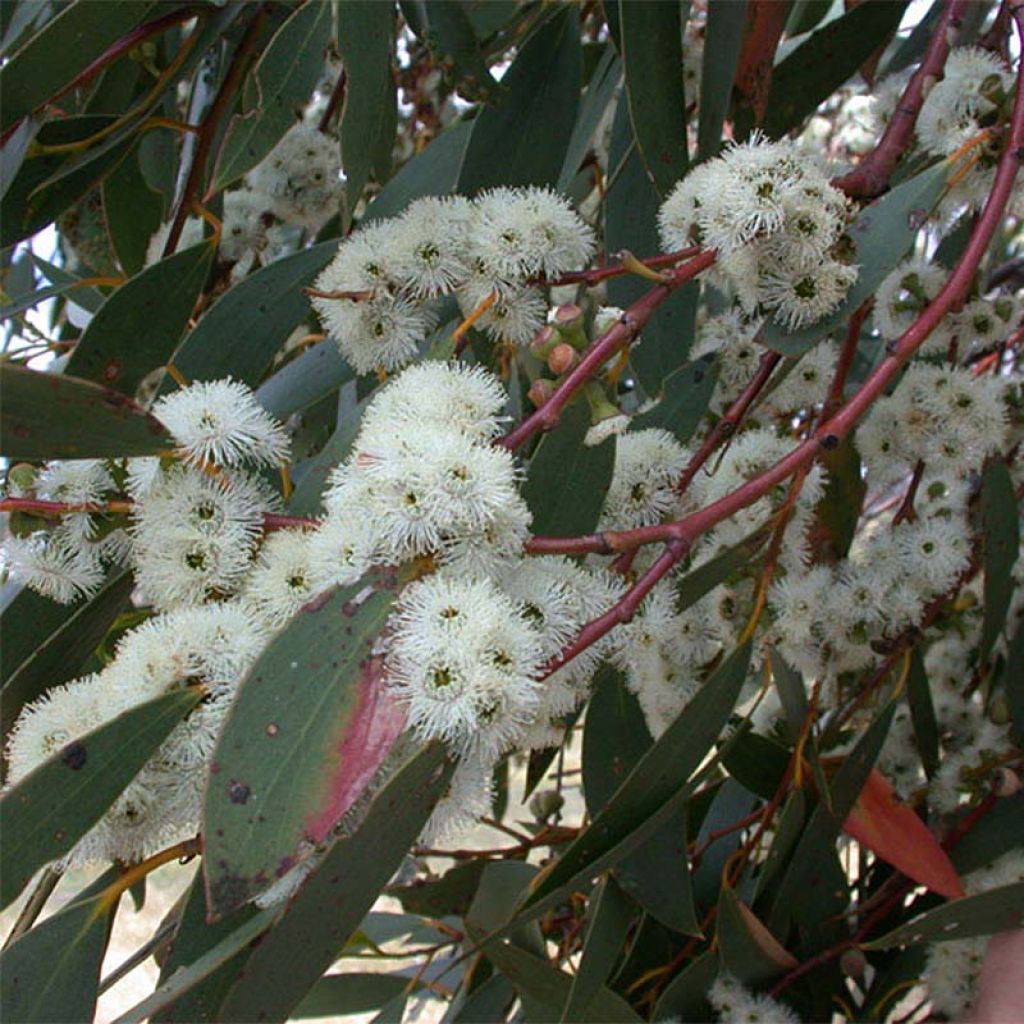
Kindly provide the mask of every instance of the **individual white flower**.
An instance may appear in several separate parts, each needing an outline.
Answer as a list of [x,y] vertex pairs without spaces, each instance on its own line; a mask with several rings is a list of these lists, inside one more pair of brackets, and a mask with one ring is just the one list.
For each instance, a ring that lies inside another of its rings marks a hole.
[[98,552],[92,545],[80,543],[71,544],[66,536],[48,535],[44,532],[36,532],[27,537],[7,536],[0,546],[0,565],[16,580],[20,580],[32,590],[61,604],[69,604],[83,597],[91,596],[101,587],[104,575]]
[[786,1005],[763,995],[759,995],[747,989],[733,975],[723,972],[718,975],[708,992],[708,999],[723,1024],[754,1024],[758,1022],[765,1024],[800,1024],[800,1018]]
[[769,268],[764,278],[760,293],[762,305],[772,313],[774,320],[789,330],[795,330],[821,319],[837,308],[845,298],[851,284],[858,278],[858,268],[835,260],[819,258],[785,264],[780,261]]
[[310,575],[309,583],[314,594],[333,586],[346,586],[355,582],[379,559],[379,536],[372,519],[357,507],[347,510],[340,506],[335,512],[329,513],[307,540]]
[[429,297],[452,291],[469,275],[466,258],[469,245],[468,234],[472,211],[470,201],[460,196],[443,197],[423,197],[411,203],[400,217],[401,244],[395,246],[394,276],[400,286],[417,297]]
[[410,725],[426,738],[442,738],[460,752],[478,751],[484,758],[497,756],[515,743],[536,712],[540,690],[533,677],[541,665],[542,651],[539,637],[522,613],[522,609],[488,580],[466,580],[439,573],[412,584],[403,592],[391,621],[387,660],[388,681],[394,693],[408,708]]
[[767,402],[776,415],[792,415],[803,409],[812,409],[825,401],[835,370],[838,357],[838,346],[827,340],[818,344],[804,354],[790,371],[769,394]]
[[709,406],[714,412],[723,412],[751,380],[756,372],[763,350],[755,340],[762,324],[759,320],[751,321],[738,309],[734,308],[710,318],[699,326],[696,342],[690,354],[691,359],[714,355],[717,368],[716,384]]
[[132,500],[137,501],[144,497],[151,489],[159,484],[162,474],[162,466],[160,457],[134,457],[126,460],[127,475],[125,482],[125,487]]
[[[97,459],[80,460],[56,460],[45,463],[38,473],[35,484],[35,494],[39,499],[73,505],[102,503],[108,492],[114,490],[114,481],[106,461]],[[73,512],[62,516],[57,532],[65,537],[69,548],[76,550],[86,541],[95,538],[99,521],[90,512]]]
[[233,593],[245,575],[262,526],[267,499],[261,488],[237,473],[232,479],[183,466],[165,476],[164,480],[135,506],[133,528],[137,581],[149,598],[161,608],[201,602],[213,593]]
[[874,323],[885,340],[895,340],[912,325],[929,303],[934,299],[945,282],[948,273],[940,266],[920,259],[910,258],[898,265],[882,282],[876,291],[873,311]]
[[939,517],[900,523],[896,530],[898,549],[904,560],[905,572],[928,587],[933,594],[942,593],[953,585],[960,573],[966,569],[970,560],[970,548],[966,523]]
[[677,500],[675,486],[688,460],[688,453],[666,430],[647,429],[620,435],[617,439],[614,471],[601,516],[601,527],[623,529],[653,524],[672,509]]
[[154,404],[153,413],[170,431],[183,455],[191,461],[222,466],[256,465],[277,466],[287,460],[289,448],[288,439],[281,425],[259,405],[251,389],[242,383],[227,378],[213,381],[197,382],[161,398]]
[[496,341],[505,341],[522,346],[527,345],[544,325],[547,306],[544,296],[538,287],[514,285],[496,289],[491,280],[473,275],[457,293],[460,310],[464,316],[468,316],[493,294],[497,297],[477,321],[477,326],[484,330]]
[[219,251],[221,258],[233,262],[239,260],[248,253],[262,251],[267,245],[268,214],[273,202],[262,194],[246,189],[227,192],[224,197],[224,214]]
[[312,568],[311,534],[301,530],[280,530],[267,537],[260,549],[255,564],[246,577],[241,594],[241,599],[269,629],[281,628],[315,593],[315,575]]

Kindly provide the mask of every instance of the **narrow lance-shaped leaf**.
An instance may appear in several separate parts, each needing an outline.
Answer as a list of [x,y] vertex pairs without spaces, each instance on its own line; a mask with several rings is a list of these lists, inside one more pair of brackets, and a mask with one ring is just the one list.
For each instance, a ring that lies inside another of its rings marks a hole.
[[199,688],[189,688],[160,696],[119,716],[69,744],[0,797],[0,820],[5,839],[0,850],[0,901],[5,907],[26,884],[39,867],[67,853],[107,810],[179,722],[203,695]]
[[721,145],[722,126],[729,107],[746,18],[746,0],[734,0],[728,3],[713,3],[708,6],[707,21],[701,78],[698,136],[698,159],[703,161],[716,155]]
[[277,30],[253,71],[249,83],[255,96],[255,106],[231,121],[223,144],[214,187],[218,191],[240,178],[268,155],[295,120],[295,114],[308,100],[323,69],[323,56],[331,33],[332,5],[324,3],[306,3],[297,8]]
[[982,515],[984,527],[984,617],[979,656],[984,659],[991,650],[1003,628],[1013,594],[1014,582],[1012,571],[1019,554],[1020,536],[1020,512],[1013,481],[1005,462],[992,459],[985,468],[982,483]]
[[0,413],[0,454],[10,459],[77,459],[159,454],[170,447],[171,441],[167,431],[158,420],[121,393],[65,374],[53,374],[2,364],[0,368],[0,392],[4,396]]
[[756,986],[767,982],[796,967],[798,962],[778,941],[765,926],[738,897],[733,889],[723,884],[718,902],[717,931],[719,954],[725,968],[745,985]]
[[591,143],[592,138],[614,95],[622,77],[622,63],[610,44],[590,77],[572,133],[557,184],[558,189],[562,191],[567,189],[576,175]]
[[963,886],[947,855],[934,835],[912,809],[896,801],[891,784],[877,769],[873,769],[843,825],[843,831],[912,880],[952,900],[964,894]]
[[655,427],[664,429],[672,433],[681,444],[685,444],[695,433],[707,410],[718,376],[719,364],[713,357],[705,356],[678,368],[667,376],[663,383],[663,393],[657,404],[650,410],[634,418],[631,427],[636,430]]
[[337,840],[317,868],[282,912],[280,919],[252,955],[245,971],[217,1014],[220,1021],[284,1021],[334,961],[422,829],[449,780],[452,767],[440,742],[433,740],[398,769],[372,801],[361,824],[351,836]]
[[214,753],[204,807],[204,867],[210,912],[216,917],[236,908],[281,877],[300,859],[301,845],[322,843],[369,782],[405,725],[405,713],[385,693],[380,657],[372,651],[391,607],[394,580],[380,579],[375,587],[359,584],[322,596],[304,608],[265,650],[242,683]]
[[67,373],[105,384],[127,394],[134,394],[146,374],[166,363],[185,330],[196,302],[203,289],[214,255],[213,243],[206,241],[179,252],[147,268],[116,290],[93,317],[75,348],[67,367]]
[[886,949],[898,946],[957,940],[1024,928],[1024,882],[1018,882],[950,902],[916,917],[879,938],[863,944],[865,949]]

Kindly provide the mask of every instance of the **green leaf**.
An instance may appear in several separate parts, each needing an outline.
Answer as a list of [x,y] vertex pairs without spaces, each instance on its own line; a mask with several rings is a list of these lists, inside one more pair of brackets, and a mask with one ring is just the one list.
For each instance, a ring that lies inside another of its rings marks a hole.
[[[552,966],[546,961],[513,945],[495,940],[484,945],[485,954],[520,993],[525,1005],[529,1004],[527,1015],[529,1019],[558,1020],[561,1008],[565,1005],[573,985],[572,976]],[[598,1024],[630,1024],[642,1020],[625,1000],[607,988],[598,987],[592,1001],[574,1021]],[[484,936],[470,927],[470,935],[478,940]]]
[[877,48],[880,41],[897,28],[907,7],[907,0],[876,1],[871,3],[858,4],[817,31],[780,62],[774,70],[764,126],[768,135],[777,139],[800,123],[816,109],[818,105],[849,79]]
[[128,1010],[115,1020],[113,1024],[139,1024],[143,1021],[155,1020],[161,1012],[171,1006],[261,936],[273,923],[277,915],[277,909],[259,911],[186,967],[179,968],[176,972],[158,986],[151,995]]
[[466,9],[466,4],[452,0],[431,0],[423,9],[427,18],[426,39],[435,63],[452,70],[459,92],[469,99],[486,101],[498,92],[498,87],[484,60],[474,27]]
[[565,1022],[580,1020],[609,976],[625,945],[627,934],[635,914],[635,905],[610,876],[606,876],[593,893],[588,908],[588,922],[584,940],[583,953],[560,1017]]
[[701,821],[696,837],[696,846],[703,848],[704,852],[693,872],[693,885],[697,901],[704,906],[715,905],[722,883],[722,872],[728,860],[740,847],[742,840],[742,830],[730,831],[715,838],[713,834],[729,828],[752,812],[759,799],[734,779],[728,778],[714,789],[712,799]]
[[[159,984],[163,985],[180,970],[185,970],[224,940],[229,940],[238,929],[260,914],[255,906],[249,905],[227,919],[215,922],[206,921],[206,903],[202,871],[195,874],[185,899],[166,959],[161,964]],[[249,957],[249,950],[243,946],[229,959],[184,993],[171,1005],[151,1017],[152,1023],[179,1022],[186,1024],[213,1020],[220,1005]]]
[[984,615],[982,635],[979,647],[979,658],[983,660],[991,651],[1003,628],[1013,594],[1014,584],[1012,570],[1019,554],[1020,536],[1020,512],[1013,482],[1006,464],[999,459],[989,460],[984,470],[981,495],[984,547]]
[[477,890],[486,861],[481,858],[455,865],[435,880],[417,879],[406,885],[392,887],[386,892],[398,900],[407,912],[437,919],[449,916],[464,916]]
[[291,1014],[292,1019],[345,1015],[372,1012],[406,991],[411,978],[400,975],[357,972],[324,975]]
[[705,1021],[711,1019],[712,1014],[706,995],[720,972],[718,958],[712,951],[700,955],[672,980],[662,993],[656,1005],[652,1020],[665,1020],[672,1017],[687,1021]]
[[[310,283],[336,253],[338,241],[327,241],[276,261],[254,273],[222,295],[181,343],[173,356],[173,364],[189,381],[217,379],[229,375],[253,387],[258,383],[295,326],[310,314],[309,301],[300,289]],[[224,344],[229,338],[244,338],[244,344]]]
[[608,46],[591,76],[581,103],[556,186],[561,191],[566,191],[575,177],[588,150],[595,132],[616,92],[622,76],[622,65],[613,47]]
[[815,522],[810,535],[815,549],[822,560],[834,563],[845,558],[855,536],[867,487],[864,478],[860,456],[853,435],[846,435],[835,449],[824,451],[822,461],[827,481],[824,493],[815,508]]
[[330,339],[309,348],[287,363],[264,383],[256,393],[257,400],[269,412],[283,421],[296,412],[304,411],[324,399],[355,378],[355,372],[343,358],[334,342]]
[[558,180],[576,117],[582,78],[582,61],[577,10],[568,5],[561,8],[531,35],[502,79],[503,94],[496,104],[485,106],[475,119],[459,176],[458,191],[468,195],[482,189],[502,185],[554,185]]
[[630,429],[662,428],[672,433],[681,444],[685,444],[695,433],[705,414],[718,377],[719,364],[713,357],[703,357],[679,367],[665,378],[663,384],[663,393],[657,405],[648,411],[634,418]]
[[[133,576],[125,570],[112,576],[94,597],[69,608],[43,598],[48,605],[59,610],[61,616],[50,632],[36,633],[36,646],[17,663],[8,663],[9,651],[5,646],[3,659],[12,670],[0,694],[0,717],[3,723],[2,732],[5,736],[23,706],[42,694],[44,690],[58,685],[79,674],[81,667],[103,638],[129,600],[134,584]],[[9,608],[4,610],[2,621],[6,622]]]
[[743,541],[690,571],[676,585],[676,611],[681,612],[690,607],[721,583],[742,569],[757,553],[767,538],[767,531],[758,530]]
[[680,3],[622,3],[618,4],[623,61],[628,102],[637,145],[648,175],[662,200],[675,184],[685,173],[688,166],[686,108],[682,70],[682,12]]
[[11,136],[0,148],[0,199],[4,196],[20,170],[30,146],[34,140],[40,128],[40,122],[34,118],[27,118],[18,125]]
[[718,905],[716,927],[719,955],[726,970],[743,984],[749,987],[756,987],[774,979],[783,973],[784,967],[768,954],[752,933],[740,909],[740,902],[734,890],[722,884]]
[[507,1012],[516,995],[515,990],[506,977],[500,973],[495,973],[471,992],[453,1016],[444,1018],[446,1022],[450,1020],[452,1024],[503,1024],[507,1019]]
[[[57,219],[60,214],[85,196],[101,178],[124,158],[134,143],[133,135],[121,135],[80,154],[57,153],[28,155],[0,202],[0,246],[6,247],[33,235]],[[109,125],[113,119],[107,115],[74,115],[43,123],[35,140],[38,145],[55,145],[83,140]]]
[[86,602],[80,600],[72,605],[61,605],[25,587],[17,590],[9,584],[2,593],[3,605],[0,614],[0,679],[5,684],[27,659],[31,659],[39,648],[46,644],[51,636],[61,629],[69,615],[77,615]]
[[590,411],[586,401],[576,401],[564,412],[558,427],[543,437],[531,459],[522,493],[533,514],[532,528],[536,534],[569,537],[589,532],[596,528],[613,473],[615,457],[615,438],[608,438],[596,446],[585,446],[583,440],[590,426]]
[[346,187],[349,208],[354,209],[371,174],[380,182],[386,181],[389,174],[397,121],[397,106],[392,65],[395,42],[395,10],[391,3],[366,3],[355,0],[339,0],[338,43],[347,78],[340,132],[342,159],[347,181]]
[[[641,258],[662,251],[657,229],[657,212],[661,204],[660,196],[649,178],[635,143],[627,103],[620,101],[613,123],[609,167],[620,168],[614,175],[605,201],[605,250],[608,254],[627,249]],[[678,289],[655,311],[631,352],[631,364],[648,395],[658,394],[670,374],[684,365],[695,333],[695,319],[699,284],[692,282]],[[608,303],[626,308],[649,290],[652,283],[632,275],[610,279],[607,284]]]
[[360,583],[323,596],[305,607],[270,643],[243,681],[219,738],[204,806],[205,872],[210,913],[215,917],[227,913],[273,883],[298,861],[302,843],[322,843],[367,785],[405,725],[405,713],[386,696],[379,657],[370,653],[391,609],[393,581],[383,580],[371,589]]
[[66,288],[73,293],[68,297],[72,303],[91,313],[97,312],[109,296],[109,289],[102,290],[92,286],[81,286],[82,277],[68,272],[65,268],[58,267],[39,256],[33,253],[32,260],[41,273],[56,287]]
[[784,713],[788,738],[793,742],[797,741],[802,733],[808,710],[806,687],[801,674],[791,668],[773,646],[769,653],[772,676]]
[[702,762],[727,721],[745,680],[751,645],[745,644],[730,655],[705,683],[683,711],[642,758],[601,811],[558,860],[544,869],[522,909],[533,914],[553,903],[576,884],[616,863],[651,835],[675,813],[680,795],[685,795],[687,780]]
[[111,0],[101,5],[81,0],[68,6],[38,31],[13,55],[0,71],[0,89],[4,97],[0,119],[0,130],[4,131],[42,105],[70,82],[96,58],[158,7],[152,0]]
[[900,946],[957,940],[1015,930],[1024,927],[1024,881],[986,891],[980,894],[950,901],[914,918],[877,939],[862,944],[868,950],[887,949]]
[[105,384],[127,394],[134,394],[145,376],[167,362],[184,332],[193,309],[205,283],[214,255],[211,242],[203,242],[175,254],[147,268],[116,290],[93,317],[75,348],[67,367],[68,374]]
[[722,126],[729,108],[737,64],[743,40],[743,32],[746,16],[746,2],[714,3],[708,6],[700,95],[697,158],[702,161],[717,155],[721,145]]
[[202,696],[200,688],[190,688],[163,695],[129,710],[63,748],[0,797],[0,817],[5,838],[0,854],[0,903],[5,906],[12,901],[41,866],[67,853],[106,811],[178,723]]
[[836,842],[845,819],[852,809],[885,741],[896,707],[890,704],[872,723],[843,762],[830,784],[830,804],[823,800],[814,810],[777,893],[768,926],[774,932],[782,935],[785,925],[791,918],[811,928],[819,927],[828,907],[846,907],[846,893],[834,891],[836,860]]
[[832,0],[793,0],[785,28],[785,32],[788,37],[792,38],[812,30],[823,20],[833,6]]
[[[943,160],[901,184],[861,211],[848,233],[855,247],[854,261],[861,268],[858,278],[851,287],[846,298],[832,314],[800,330],[788,332],[772,321],[763,328],[761,339],[766,346],[787,355],[800,355],[844,323],[866,299],[873,295],[882,281],[910,250],[922,224],[940,198],[948,176],[949,164]],[[852,13],[874,7],[874,3],[855,7]]]
[[915,646],[910,653],[910,664],[907,679],[907,700],[911,715],[917,750],[921,758],[924,769],[929,779],[938,771],[940,763],[938,728],[923,657],[920,647]]
[[400,214],[413,199],[428,195],[445,195],[455,191],[465,151],[473,126],[472,121],[457,121],[445,130],[422,151],[402,166],[370,203],[361,223],[392,217]]
[[116,905],[105,903],[102,895],[91,899],[76,901],[28,931],[0,955],[0,1012],[5,1020],[22,1024],[48,1024],[55,1021],[90,1021],[94,1019],[101,965],[107,945]]
[[1006,853],[1024,848],[1024,790],[998,799],[986,815],[975,821],[970,830],[962,835],[950,852],[950,857],[957,871],[961,876],[988,865]]
[[277,922],[252,955],[246,970],[221,1007],[218,1018],[223,1021],[284,1021],[331,965],[421,831],[450,777],[451,767],[441,743],[436,740],[421,749],[397,771],[370,804],[366,816],[355,833],[334,843],[321,863],[282,912]]
[[127,275],[136,275],[142,271],[150,238],[160,228],[164,218],[164,196],[149,185],[141,171],[138,148],[104,178],[102,185],[104,214],[112,245],[122,268]]
[[789,752],[776,741],[746,727],[737,735],[733,736],[722,758],[723,765],[730,775],[750,792],[769,800],[774,796],[789,763]]
[[79,459],[159,454],[170,446],[171,439],[160,422],[124,395],[93,383],[63,374],[44,373],[5,364],[0,366],[0,389],[4,397],[0,414],[0,454],[10,459]]
[[787,861],[803,831],[805,822],[807,801],[802,790],[797,789],[790,793],[776,821],[775,834],[763,865],[757,877],[752,902],[756,902],[774,880]]
[[296,120],[296,114],[308,101],[323,69],[324,53],[332,32],[332,5],[327,3],[307,3],[298,7],[277,30],[252,72],[246,88],[252,87],[256,97],[256,107],[232,118],[227,130],[215,178],[214,189],[219,191],[240,178],[264,159]]

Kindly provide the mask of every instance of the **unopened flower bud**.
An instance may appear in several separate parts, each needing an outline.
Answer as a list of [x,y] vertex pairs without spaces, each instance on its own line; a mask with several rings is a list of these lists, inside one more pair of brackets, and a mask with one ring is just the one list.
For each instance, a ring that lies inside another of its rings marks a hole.
[[992,792],[998,797],[1006,797],[1011,796],[1020,791],[1022,787],[1020,776],[1012,768],[1002,767],[994,772],[992,778]]
[[584,329],[584,317],[582,309],[574,304],[563,304],[555,309],[551,319],[551,324],[556,329],[563,339],[575,348],[581,350],[587,346],[588,342]]
[[534,406],[539,408],[542,405],[550,398],[555,388],[555,382],[549,379],[543,378],[538,378],[531,385],[528,391],[527,397]]
[[561,376],[574,366],[578,361],[577,351],[569,344],[563,342],[556,345],[549,354],[547,361],[549,369],[556,375]]
[[530,802],[529,809],[538,821],[544,821],[561,810],[564,805],[564,797],[558,792],[553,789],[536,792]]
[[31,493],[34,488],[38,473],[37,468],[27,463],[18,463],[9,470],[7,476],[7,488],[11,496],[18,497]]
[[841,954],[839,963],[842,973],[847,977],[855,979],[861,978],[864,974],[867,965],[867,961],[863,952],[858,949],[847,949]]
[[1010,720],[1010,714],[1007,702],[1002,695],[997,695],[991,702],[989,706],[988,713],[989,720],[995,725],[1000,726],[1006,725]]

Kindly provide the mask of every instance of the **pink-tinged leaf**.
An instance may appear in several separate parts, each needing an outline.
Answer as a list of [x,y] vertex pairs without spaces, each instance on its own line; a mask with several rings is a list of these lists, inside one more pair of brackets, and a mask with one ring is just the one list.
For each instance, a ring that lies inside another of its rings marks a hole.
[[798,966],[798,961],[775,937],[746,904],[737,899],[736,907],[751,937],[761,952],[782,969],[791,970]]
[[360,797],[386,758],[405,723],[404,711],[389,697],[382,676],[381,658],[373,650],[390,611],[396,581],[383,577],[371,585],[359,584],[312,601],[271,642],[242,683],[214,753],[204,806],[204,865],[209,913],[213,919],[245,903],[283,875],[327,837]]
[[912,880],[938,894],[954,900],[964,895],[963,886],[949,858],[935,837],[913,810],[897,801],[890,783],[877,769],[873,769],[842,828],[849,836]]

